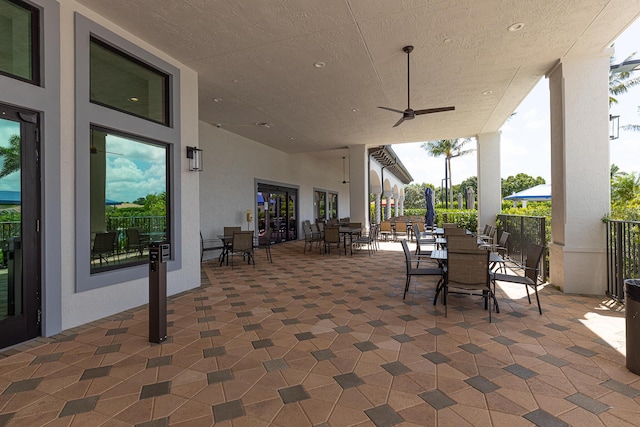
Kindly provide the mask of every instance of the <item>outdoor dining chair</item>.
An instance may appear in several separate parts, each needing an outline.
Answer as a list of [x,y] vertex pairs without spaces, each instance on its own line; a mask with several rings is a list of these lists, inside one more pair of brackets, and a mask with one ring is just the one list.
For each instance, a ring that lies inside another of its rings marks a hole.
[[537,303],[540,315],[542,312],[539,297],[537,289],[542,283],[539,281],[540,265],[541,258],[545,252],[544,246],[533,244],[527,251],[525,264],[522,268],[514,267],[510,269],[515,270],[524,270],[524,276],[508,274],[494,273],[492,279],[495,289],[495,282],[500,281],[525,285],[525,287],[529,304],[531,304],[531,300],[529,292],[529,287],[533,288],[535,293]]
[[252,263],[255,267],[254,250],[254,246],[253,241],[254,235],[253,231],[237,231],[233,233],[233,240],[231,244],[231,251],[229,255],[231,259],[232,270],[234,266],[234,259],[235,255],[242,255],[244,260],[246,257],[248,265]]
[[272,242],[272,229],[268,227],[262,235],[258,236],[258,246],[257,244],[258,249],[265,249],[266,255],[267,255],[267,259],[271,264],[272,262],[271,248]]
[[389,221],[381,221],[379,225],[379,231],[380,235],[385,239],[385,242],[391,234],[392,236],[392,231],[391,222]]
[[[327,226],[324,230],[324,253],[330,253],[331,246],[334,246],[339,250],[340,242],[340,236],[339,227],[331,227]],[[340,255],[340,251],[338,250],[338,254]]]
[[423,246],[431,245],[435,245],[435,239],[432,237],[425,237],[420,233],[419,228],[417,224],[413,224],[414,232],[416,239],[416,247],[415,256],[430,256],[432,251],[432,250],[427,249]]
[[414,258],[413,259],[406,240],[401,240],[401,244],[405,255],[406,269],[406,278],[405,287],[403,295],[404,300],[408,291],[411,279],[414,276],[437,276],[440,278],[435,288],[439,287],[443,276],[443,269],[434,265],[429,267],[420,267],[419,265],[422,261],[423,265],[427,262],[424,259]]
[[447,317],[447,308],[448,304],[447,299],[449,292],[460,294],[483,296],[485,302],[484,306],[489,309],[489,321],[491,324],[491,318],[492,306],[495,304],[497,312],[497,303],[494,293],[491,288],[489,268],[489,251],[475,248],[467,250],[447,250],[447,265],[443,288],[443,299],[445,307],[445,317]]
[[141,256],[143,255],[143,250],[149,245],[141,240],[139,229],[135,228],[128,228],[126,231],[126,239],[127,237],[126,249],[127,253],[136,252]]
[[109,261],[109,257],[115,256],[116,252],[116,231],[109,231],[111,232],[96,233],[92,249],[91,256],[91,261],[98,259],[101,266],[103,259],[108,265]]

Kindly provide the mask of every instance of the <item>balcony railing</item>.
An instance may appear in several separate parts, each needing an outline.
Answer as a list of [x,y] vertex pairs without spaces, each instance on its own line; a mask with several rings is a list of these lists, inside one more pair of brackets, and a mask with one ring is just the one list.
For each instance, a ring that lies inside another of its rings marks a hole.
[[609,220],[607,227],[607,295],[620,302],[624,302],[624,280],[634,278],[640,277],[640,222],[636,221],[631,221]]
[[546,222],[546,218],[541,216],[528,216],[499,214],[497,217],[498,228],[499,234],[504,231],[511,233],[507,245],[509,258],[519,264],[524,265],[527,249],[533,244],[537,244],[545,247],[545,253],[541,268],[541,276],[546,281],[548,270],[548,252]]

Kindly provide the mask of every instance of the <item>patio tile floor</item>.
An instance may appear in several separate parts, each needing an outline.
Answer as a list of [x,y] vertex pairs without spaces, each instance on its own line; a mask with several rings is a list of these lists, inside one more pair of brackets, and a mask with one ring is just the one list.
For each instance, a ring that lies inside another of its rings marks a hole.
[[563,294],[550,285],[541,290],[542,316],[527,301],[525,291],[513,284],[497,289],[501,312],[493,314],[491,324],[480,298],[452,295],[446,319],[440,302],[433,306],[435,279],[413,279],[406,301],[402,299],[405,277],[404,255],[398,242],[383,242],[381,250],[369,257],[365,250],[350,255],[304,253],[301,241],[272,246],[273,264],[258,251],[256,266],[219,267],[215,261],[202,264],[202,287],[169,297],[168,341],[160,345],[148,343],[146,305],[69,330],[50,338],[40,338],[0,352],[0,426],[248,426],[406,426],[599,425],[634,426],[640,416],[640,377],[625,369],[624,313],[604,297]]

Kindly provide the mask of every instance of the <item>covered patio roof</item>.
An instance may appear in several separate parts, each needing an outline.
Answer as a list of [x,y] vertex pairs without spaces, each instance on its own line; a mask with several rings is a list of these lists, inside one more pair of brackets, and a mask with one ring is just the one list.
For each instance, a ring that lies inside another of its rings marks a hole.
[[[433,1],[308,0],[256,2],[252,0],[169,2],[138,0],[135,8],[126,0],[78,0],[90,8],[198,72],[200,120],[288,153],[314,152],[367,144],[373,146],[467,136],[496,132],[541,78],[551,71],[562,58],[590,56],[603,52],[639,14],[638,8],[623,0],[542,0],[522,2],[449,0]],[[377,107],[407,108],[407,58],[402,49],[406,44],[416,47],[411,55],[411,108],[420,109],[455,106],[455,111],[424,115],[392,128],[400,115]]]

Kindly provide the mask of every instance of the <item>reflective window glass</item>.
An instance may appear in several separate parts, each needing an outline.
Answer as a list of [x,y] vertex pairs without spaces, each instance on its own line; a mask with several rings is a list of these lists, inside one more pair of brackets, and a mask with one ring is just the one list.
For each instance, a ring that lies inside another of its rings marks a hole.
[[38,43],[39,9],[20,1],[10,0],[0,0],[0,73],[39,85],[39,60]]
[[168,91],[169,79],[168,75],[92,37],[90,48],[90,98],[91,102],[169,126]]
[[90,219],[91,241],[91,273],[147,262],[149,243],[166,241],[169,237],[167,208],[168,166],[168,150],[165,144],[143,141],[97,128],[91,128],[90,157]]

